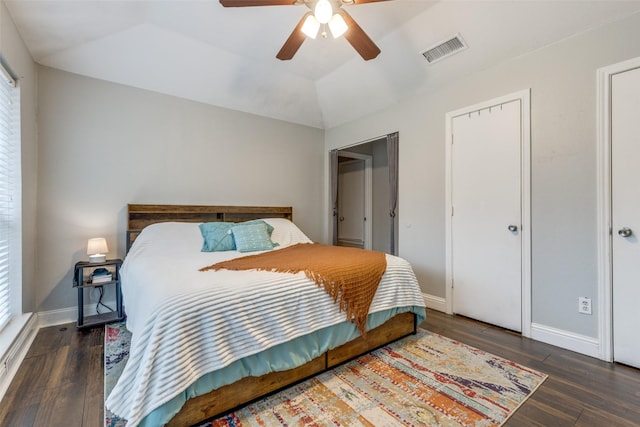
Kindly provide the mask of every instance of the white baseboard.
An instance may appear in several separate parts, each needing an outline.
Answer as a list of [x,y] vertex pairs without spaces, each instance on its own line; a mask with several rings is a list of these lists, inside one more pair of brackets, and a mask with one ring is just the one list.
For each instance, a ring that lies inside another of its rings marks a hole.
[[[531,338],[535,340],[539,341],[596,358],[601,358],[599,341],[595,338],[539,324],[531,323]],[[423,293],[423,297],[428,308],[446,313],[446,299]]]
[[423,293],[423,297],[427,308],[432,309],[443,312],[446,312],[446,302],[445,298],[435,296]]
[[7,334],[7,338],[10,342],[1,356],[0,363],[0,401],[3,398],[12,380],[16,374],[30,347],[34,340],[38,330],[38,321],[37,316],[32,313],[26,313],[15,319],[2,331],[2,335]]
[[600,351],[598,339],[543,325],[532,323],[531,328],[531,338],[549,344],[596,358],[600,358]]
[[[77,321],[78,311],[76,306],[66,308],[41,312],[38,313],[39,323],[39,327],[45,327],[58,325],[68,323],[74,323]],[[97,314],[95,302],[94,303],[84,305],[84,315],[88,316]],[[116,303],[114,299],[113,301],[103,301],[106,305],[112,308],[116,309]],[[102,312],[108,310],[103,307],[102,306]]]

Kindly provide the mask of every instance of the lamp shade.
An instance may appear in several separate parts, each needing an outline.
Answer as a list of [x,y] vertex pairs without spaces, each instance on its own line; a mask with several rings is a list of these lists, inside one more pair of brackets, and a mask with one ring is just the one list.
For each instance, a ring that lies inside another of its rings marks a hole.
[[344,19],[340,14],[335,14],[329,22],[328,25],[332,34],[335,39],[343,35],[347,31],[348,27]]
[[106,259],[106,254],[108,251],[108,247],[105,238],[92,238],[88,240],[87,249],[87,253],[89,257],[90,262],[104,262]]
[[318,33],[320,26],[320,24],[315,17],[310,13],[305,20],[301,29],[302,32],[307,36],[313,39],[315,39]]

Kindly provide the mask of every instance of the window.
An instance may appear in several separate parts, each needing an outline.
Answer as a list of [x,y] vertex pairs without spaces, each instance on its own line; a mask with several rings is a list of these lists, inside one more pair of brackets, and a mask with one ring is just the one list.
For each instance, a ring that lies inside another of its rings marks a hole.
[[21,220],[20,121],[19,90],[14,80],[0,63],[0,329],[4,328],[14,314],[21,313]]

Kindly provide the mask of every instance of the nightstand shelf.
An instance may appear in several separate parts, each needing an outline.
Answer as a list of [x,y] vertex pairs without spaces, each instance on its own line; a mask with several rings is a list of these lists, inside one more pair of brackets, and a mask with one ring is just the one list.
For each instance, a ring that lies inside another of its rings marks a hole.
[[[78,310],[77,329],[87,328],[123,320],[125,319],[122,301],[122,297],[120,279],[120,268],[122,264],[122,259],[112,259],[102,262],[94,263],[82,261],[75,264],[74,272],[73,287],[77,289],[78,293]],[[84,290],[89,289],[108,286],[115,286],[116,298],[116,310],[105,313],[87,316],[84,315]],[[91,282],[91,273],[98,268],[107,268],[112,275],[112,280],[95,283]]]
[[118,315],[117,310],[112,312],[102,313],[97,315],[85,316],[81,325],[79,323],[76,327],[80,329],[85,328],[90,328],[96,326],[102,325],[119,321],[124,319]]

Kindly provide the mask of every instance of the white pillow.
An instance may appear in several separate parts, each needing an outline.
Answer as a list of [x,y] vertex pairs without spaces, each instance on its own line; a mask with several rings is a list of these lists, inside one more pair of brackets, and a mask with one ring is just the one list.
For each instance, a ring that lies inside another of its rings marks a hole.
[[137,237],[131,249],[130,254],[142,250],[154,253],[166,254],[169,253],[173,254],[178,253],[190,252],[196,249],[199,251],[202,245],[202,237],[198,223],[168,222],[163,222],[150,225],[144,228]]
[[295,224],[288,220],[283,218],[264,218],[263,220],[275,228],[271,236],[271,241],[280,245],[279,247],[283,247],[299,243],[313,243]]

